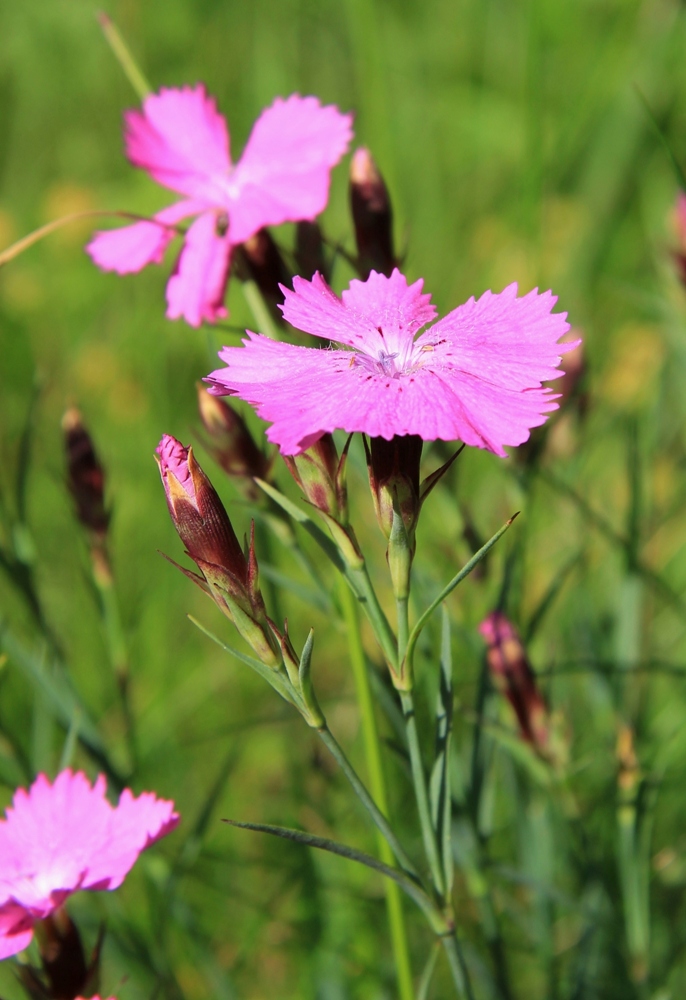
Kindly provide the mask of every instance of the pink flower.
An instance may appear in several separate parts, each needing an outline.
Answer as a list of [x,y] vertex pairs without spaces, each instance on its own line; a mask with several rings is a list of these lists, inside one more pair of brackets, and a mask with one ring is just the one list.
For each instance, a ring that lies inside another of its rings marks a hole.
[[328,201],[330,171],[345,152],[351,138],[351,116],[342,114],[334,106],[322,106],[317,98],[292,95],[286,100],[279,98],[258,117],[239,162],[231,164],[227,124],[217,110],[215,101],[202,86],[164,89],[145,98],[142,112],[133,109],[125,113],[126,154],[133,165],[145,169],[156,182],[184,197],[156,214],[154,222],[141,222],[111,231],[97,233],[86,249],[98,267],[121,274],[137,272],[150,263],[160,263],[182,220],[197,216],[185,233],[183,248],[167,287],[167,316],[172,319],[183,317],[192,327],[227,315],[223,302],[233,247],[247,240],[264,226],[316,218]]
[[416,435],[425,440],[459,440],[505,457],[504,445],[518,445],[528,439],[530,428],[543,424],[548,413],[557,408],[556,396],[541,383],[560,376],[559,360],[578,343],[557,343],[569,328],[564,315],[550,313],[557,299],[550,293],[533,291],[518,299],[516,283],[497,295],[489,291],[459,307],[419,335],[419,331],[437,315],[420,280],[410,286],[397,269],[388,278],[373,271],[365,282],[354,280],[339,300],[318,273],[311,282],[295,277],[293,291],[284,289],[283,317],[296,328],[343,345],[331,350],[312,349],[275,341],[249,332],[244,347],[222,349],[219,356],[228,365],[208,375],[213,394],[234,394],[254,405],[259,415],[272,423],[266,434],[287,455],[302,452],[325,433],[338,429],[391,440],[395,436]]
[[65,770],[51,783],[45,775],[39,775],[28,791],[19,789],[0,824],[0,960],[27,948],[33,936],[33,925],[61,906],[69,895],[79,889],[115,889],[120,885],[142,850],[174,829],[180,819],[171,802],[158,799],[146,791],[137,798],[126,788],[115,808],[106,800],[106,780],[101,774],[92,788],[84,773]]

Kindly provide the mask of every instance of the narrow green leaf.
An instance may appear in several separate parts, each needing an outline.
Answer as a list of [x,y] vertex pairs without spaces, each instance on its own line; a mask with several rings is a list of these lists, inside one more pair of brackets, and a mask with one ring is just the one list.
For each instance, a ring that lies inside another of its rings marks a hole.
[[372,856],[346,845],[299,830],[268,824],[260,824],[224,819],[223,822],[235,827],[256,832],[266,833],[304,845],[326,851],[363,865],[395,881],[424,912],[436,933],[443,934],[447,931],[444,919],[427,894],[410,878],[402,871],[385,864]]
[[324,533],[309,515],[282,493],[270,484],[263,480],[255,478],[257,485],[280,507],[309,533],[332,562],[340,571],[344,570],[343,563],[336,547],[329,537]]
[[296,694],[282,674],[273,669],[268,667],[260,661],[225,643],[203,625],[193,616],[189,614],[188,618],[198,629],[222,649],[250,667],[265,680],[287,701],[299,709],[299,705]]
[[453,700],[452,691],[452,666],[450,624],[445,604],[442,609],[442,631],[439,684],[436,707],[436,743],[435,758],[430,781],[430,799],[432,823],[437,837],[443,867],[446,889],[452,885],[453,875],[453,862],[451,841],[452,813],[450,778],[450,747],[452,728]]
[[441,941],[435,941],[432,946],[425,966],[420,978],[416,996],[416,1000],[428,1000],[429,992],[433,975],[441,948]]
[[79,730],[81,719],[81,710],[75,707],[63,747],[59,765],[59,772],[72,766],[75,750],[79,735]]
[[414,651],[418,638],[433,613],[457,586],[467,577],[509,528],[520,512],[516,512],[472,557],[444,588],[419,618],[410,635],[408,642],[406,656],[406,662],[411,670]]
[[326,614],[332,614],[332,604],[325,590],[307,586],[301,583],[269,564],[260,561],[259,568],[260,574],[289,593],[299,598],[308,606],[316,608]]

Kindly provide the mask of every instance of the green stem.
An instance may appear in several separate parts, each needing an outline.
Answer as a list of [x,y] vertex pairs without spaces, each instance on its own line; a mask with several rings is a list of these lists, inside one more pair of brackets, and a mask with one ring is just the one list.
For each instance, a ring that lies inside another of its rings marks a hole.
[[440,899],[445,900],[446,891],[438,847],[431,817],[427,785],[418,737],[413,696],[411,691],[400,691],[411,765],[411,769],[425,852],[430,868],[433,882]]
[[[351,590],[344,584],[340,588],[340,598],[348,634],[349,651],[362,723],[366,762],[372,794],[384,814],[388,815],[388,804],[378,736],[366,659],[362,644],[356,604]],[[399,887],[395,882],[385,881],[385,890],[387,911],[398,984],[400,1000],[413,1000],[415,996],[406,930]],[[378,848],[381,860],[388,864],[393,863],[393,852],[380,830],[377,835]]]
[[409,598],[407,597],[396,598],[397,626],[398,635],[397,639],[398,657],[398,662],[402,663],[404,658],[409,636],[409,627],[408,604]]
[[142,102],[152,91],[151,86],[138,66],[122,36],[107,14],[101,12],[98,16],[99,22],[105,38],[128,80]]
[[452,934],[441,938],[443,946],[447,956],[453,980],[459,994],[469,1000],[474,1000],[474,995],[467,969],[460,951],[455,934]]
[[326,725],[324,728],[316,730],[319,736],[338,763],[353,789],[391,849],[403,871],[419,884],[419,879],[416,869],[399,842],[386,819],[377,806],[359,777],[342,749]]
[[131,708],[130,697],[130,675],[127,645],[121,621],[120,609],[108,560],[106,565],[102,561],[98,552],[98,557],[94,559],[93,578],[100,596],[102,617],[109,659],[116,681],[120,697],[132,770],[136,770],[137,754],[134,715]]
[[396,674],[398,664],[396,639],[386,616],[380,605],[365,564],[360,568],[345,567],[345,575],[350,584],[372,627],[376,638],[393,673]]
[[257,285],[253,280],[248,279],[241,282],[244,297],[253,315],[259,331],[274,340],[281,340],[279,331]]

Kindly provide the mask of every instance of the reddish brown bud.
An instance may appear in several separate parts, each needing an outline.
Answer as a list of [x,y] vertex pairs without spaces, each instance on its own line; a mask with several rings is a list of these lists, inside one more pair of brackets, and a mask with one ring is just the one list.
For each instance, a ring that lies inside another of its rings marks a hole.
[[370,438],[367,448],[367,462],[369,479],[375,511],[379,525],[386,538],[390,538],[394,520],[394,510],[400,514],[405,530],[412,541],[421,506],[420,491],[420,464],[423,442],[417,435],[394,436],[389,442],[383,438]]
[[296,266],[298,275],[309,280],[318,272],[329,284],[330,268],[324,252],[324,243],[320,227],[316,222],[302,221],[296,225],[296,238],[294,252]]
[[257,493],[252,481],[254,477],[267,479],[270,464],[265,454],[258,448],[244,420],[227,402],[209,393],[201,382],[197,384],[199,413],[208,437],[204,443],[206,448],[221,467],[230,477],[240,480],[241,487],[253,500]]
[[159,468],[171,517],[178,534],[203,576],[196,579],[208,592],[223,612],[229,617],[263,662],[275,667],[280,666],[279,646],[269,624],[257,580],[257,564],[254,549],[254,533],[252,534],[248,558],[243,552],[225,509],[211,483],[196,461],[191,448],[186,448],[170,435],[164,435],[157,450]]
[[97,455],[90,435],[83,424],[80,412],[73,407],[66,411],[62,420],[67,462],[67,485],[74,500],[78,521],[90,532],[102,539],[106,536],[110,518],[105,506],[105,473]]
[[347,499],[347,490],[345,480],[345,464],[347,449],[339,459],[335,443],[331,434],[325,434],[305,451],[293,456],[283,456],[286,466],[308,501],[317,509],[331,518],[339,524],[346,525],[348,520]]
[[497,690],[507,698],[516,714],[522,737],[536,748],[545,757],[547,753],[550,735],[548,706],[537,686],[537,682],[516,629],[503,613],[496,611],[489,615],[478,627],[487,644],[487,660],[492,681]]
[[367,278],[372,269],[389,277],[397,263],[393,250],[392,229],[392,209],[386,185],[369,150],[365,148],[358,148],[352,157],[350,172],[350,202],[358,254],[358,269],[362,278]]
[[38,969],[28,965],[19,965],[19,975],[32,1000],[70,1000],[90,994],[97,989],[103,932],[99,937],[87,964],[79,932],[63,907],[37,923],[36,928],[42,968]]
[[276,307],[285,301],[279,284],[291,285],[292,276],[283,259],[277,245],[268,230],[263,228],[259,230],[235,251],[235,265],[241,280],[250,279],[256,283],[273,314],[278,320],[282,320],[281,313]]

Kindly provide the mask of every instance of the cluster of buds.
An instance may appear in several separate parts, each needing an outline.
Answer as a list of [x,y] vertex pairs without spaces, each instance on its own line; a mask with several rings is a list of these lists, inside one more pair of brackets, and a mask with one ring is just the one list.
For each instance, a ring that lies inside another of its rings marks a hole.
[[97,579],[106,582],[111,581],[111,570],[106,545],[110,516],[105,504],[105,473],[97,454],[91,437],[82,420],[81,414],[74,406],[65,411],[62,421],[67,465],[67,486],[74,500],[76,517],[88,534],[93,569]]
[[105,930],[101,930],[90,958],[87,963],[79,931],[63,906],[36,924],[36,930],[42,967],[36,968],[28,964],[19,966],[19,974],[22,984],[31,1000],[75,1000],[85,995],[91,996],[97,987],[99,976],[101,951]]
[[502,612],[497,611],[490,614],[479,626],[479,631],[487,643],[487,661],[492,682],[496,689],[507,698],[517,717],[521,737],[532,746],[541,757],[551,760],[551,721],[548,705],[539,688],[522,643],[515,627]]
[[365,148],[358,148],[352,156],[350,171],[350,203],[358,255],[357,264],[360,275],[364,280],[372,269],[389,277],[398,263],[393,250],[392,223],[392,209],[387,187],[369,150]]
[[390,441],[379,437],[364,439],[370,485],[377,521],[388,542],[387,557],[394,593],[397,599],[405,600],[409,595],[411,565],[416,548],[415,532],[422,506],[428,495],[445,473],[463,448],[459,449],[437,470],[420,483],[420,466],[423,442],[419,435],[394,436]]
[[164,435],[157,449],[157,459],[172,521],[189,555],[200,571],[200,575],[180,567],[183,573],[203,589],[233,624],[271,675],[268,679],[279,693],[297,707],[310,726],[319,728],[325,724],[311,682],[310,673],[313,639],[310,635],[300,656],[295,653],[285,625],[282,633],[268,617],[259,585],[253,521],[250,540],[243,550],[237,538],[225,508],[210,481],[195,459],[192,448],[187,448],[170,435]]

